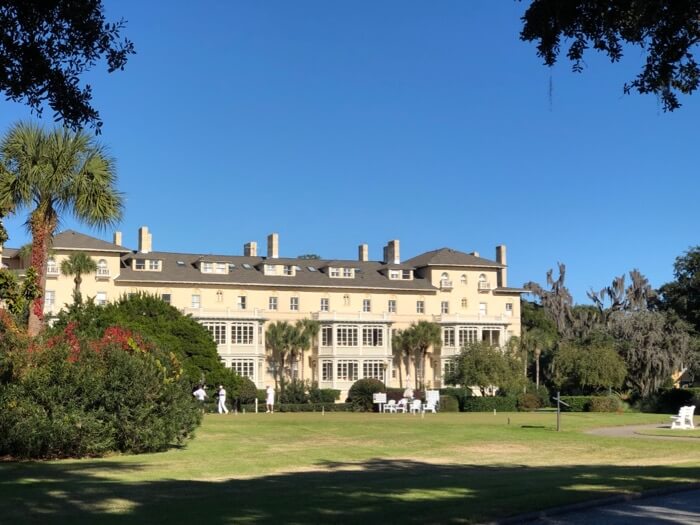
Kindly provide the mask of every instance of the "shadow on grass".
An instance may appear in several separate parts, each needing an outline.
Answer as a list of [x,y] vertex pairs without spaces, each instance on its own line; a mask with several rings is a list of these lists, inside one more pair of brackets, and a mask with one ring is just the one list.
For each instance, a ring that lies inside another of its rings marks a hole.
[[375,459],[356,463],[323,463],[313,472],[295,472],[244,479],[217,481],[192,481],[170,480],[124,482],[104,478],[105,470],[115,474],[122,470],[138,474],[144,467],[132,464],[82,461],[71,463],[0,463],[0,523],[98,523],[102,524],[163,523],[189,523],[207,525],[239,523],[421,523],[474,522],[609,495],[614,492],[639,490],[665,483],[700,480],[700,467],[646,467],[586,466],[529,467],[512,465],[482,467],[396,460]]

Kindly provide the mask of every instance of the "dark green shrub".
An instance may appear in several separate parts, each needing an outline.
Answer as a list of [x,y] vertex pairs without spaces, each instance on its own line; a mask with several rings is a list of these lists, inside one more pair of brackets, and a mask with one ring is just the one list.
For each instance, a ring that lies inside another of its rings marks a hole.
[[398,401],[403,398],[403,395],[405,388],[393,388],[387,387],[386,391],[387,395],[387,401],[394,400],[394,401]]
[[333,403],[340,399],[340,395],[341,391],[336,389],[319,389],[317,383],[313,383],[309,389],[309,401],[312,403]]
[[[562,404],[561,407],[562,411],[579,412],[589,411],[590,404],[592,396],[561,396],[561,400],[569,405],[568,407]],[[556,401],[553,401],[552,405],[556,407]]]
[[541,385],[538,388],[534,382],[530,382],[526,388],[526,393],[533,394],[537,396],[540,401],[540,408],[547,407],[551,406],[552,401],[551,399],[551,395],[547,388],[543,385]]
[[451,396],[457,400],[460,411],[464,411],[464,402],[465,398],[472,396],[471,390],[467,390],[463,388],[443,388],[439,390],[441,395]]
[[298,379],[294,379],[290,381],[281,383],[281,391],[279,397],[279,403],[296,404],[308,403],[309,399],[307,392],[307,386],[304,381]]
[[516,411],[516,397],[495,396],[497,397],[468,397],[464,398],[462,411],[467,412],[490,412],[494,410],[498,412],[511,412]]
[[[275,412],[281,412],[344,412],[353,411],[353,406],[349,403],[305,403],[303,404],[283,404],[275,405]],[[255,404],[247,404],[242,406],[246,413],[255,413]],[[259,405],[258,410],[260,412],[264,412],[264,405]]]
[[673,414],[677,413],[680,407],[696,404],[700,404],[695,394],[695,389],[680,389],[673,388],[660,391],[650,399],[647,406],[653,412]]
[[445,395],[441,395],[439,403],[439,412],[459,412],[459,401],[453,396]]
[[590,401],[588,409],[591,412],[617,412],[622,410],[622,401],[616,396],[593,396]]
[[376,379],[370,378],[365,378],[357,381],[352,385],[348,393],[348,398],[347,402],[351,403],[356,411],[371,411],[378,408],[373,403],[373,394],[387,391],[384,383]]
[[517,407],[519,411],[533,411],[537,409],[542,407],[542,403],[540,397],[533,393],[529,393],[525,392],[527,393],[522,393],[517,396]]

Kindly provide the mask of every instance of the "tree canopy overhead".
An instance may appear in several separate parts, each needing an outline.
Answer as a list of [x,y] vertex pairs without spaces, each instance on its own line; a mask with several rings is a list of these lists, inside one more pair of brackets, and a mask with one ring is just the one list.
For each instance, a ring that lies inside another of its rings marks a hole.
[[537,42],[537,53],[549,67],[554,65],[562,52],[563,40],[567,43],[566,56],[572,63],[573,70],[580,73],[583,69],[585,52],[591,49],[604,53],[615,63],[622,59],[625,45],[640,47],[645,55],[645,62],[639,74],[623,87],[626,94],[634,90],[642,94],[653,93],[659,97],[665,111],[672,111],[680,107],[678,94],[691,94],[697,89],[700,77],[700,68],[694,57],[694,49],[700,38],[700,2],[690,0],[533,0],[523,17],[523,27],[520,37],[522,41]]
[[0,89],[9,100],[25,103],[40,115],[45,102],[55,112],[55,118],[75,130],[87,124],[99,131],[102,124],[98,111],[91,106],[92,90],[89,84],[81,85],[80,76],[104,60],[110,73],[124,68],[129,56],[135,52],[133,43],[119,34],[126,24],[123,19],[113,22],[106,21],[102,0],[4,0],[0,5]]

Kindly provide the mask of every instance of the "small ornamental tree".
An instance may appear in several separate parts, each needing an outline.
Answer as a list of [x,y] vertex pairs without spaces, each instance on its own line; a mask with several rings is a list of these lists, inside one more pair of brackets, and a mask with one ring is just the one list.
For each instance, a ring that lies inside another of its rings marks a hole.
[[365,378],[357,381],[352,385],[348,393],[348,398],[347,402],[352,403],[354,411],[373,411],[373,394],[377,393],[386,392],[386,388],[383,382],[377,379],[369,378]]
[[445,377],[445,383],[452,385],[459,385],[478,388],[482,396],[495,395],[494,387],[503,390],[514,391],[523,385],[520,361],[515,357],[496,347],[491,346],[484,342],[467,344],[458,355],[452,359],[452,365]]

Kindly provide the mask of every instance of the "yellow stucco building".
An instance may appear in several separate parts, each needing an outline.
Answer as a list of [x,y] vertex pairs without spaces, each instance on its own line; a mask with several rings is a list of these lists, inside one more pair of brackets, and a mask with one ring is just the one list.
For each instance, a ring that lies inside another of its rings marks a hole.
[[[273,382],[264,342],[266,324],[279,320],[292,321],[307,318],[317,320],[322,328],[311,352],[305,354],[305,377],[317,380],[321,388],[337,388],[345,393],[355,380],[365,377],[376,377],[391,386],[399,386],[399,365],[392,355],[391,332],[423,319],[441,325],[443,344],[440,352],[432,352],[426,368],[426,380],[432,387],[440,387],[446,363],[465,343],[483,339],[502,346],[510,337],[520,335],[520,295],[525,289],[507,287],[506,246],[497,246],[494,260],[445,247],[401,261],[399,240],[388,241],[381,261],[369,261],[367,244],[359,245],[357,260],[337,260],[284,258],[279,255],[279,235],[268,235],[266,255],[259,255],[256,241],[244,244],[243,255],[215,255],[153,251],[152,235],[146,227],[141,227],[138,250],[125,249],[118,231],[111,243],[70,230],[56,235],[47,269],[45,314],[54,314],[72,300],[73,279],[60,274],[60,262],[76,251],[87,252],[98,264],[96,274],[84,276],[81,290],[84,297],[94,297],[97,303],[105,303],[120,296],[141,291],[156,295],[198,320],[211,332],[222,361],[262,387]],[[3,249],[2,264],[20,270],[27,266],[16,249]]]

